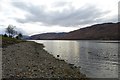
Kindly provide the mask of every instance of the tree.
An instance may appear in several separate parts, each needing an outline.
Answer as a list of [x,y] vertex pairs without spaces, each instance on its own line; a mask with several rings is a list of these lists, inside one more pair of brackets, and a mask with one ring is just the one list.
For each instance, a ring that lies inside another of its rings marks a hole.
[[23,37],[22,33],[19,33],[18,35],[21,39]]
[[23,37],[22,33],[19,33],[16,37],[16,39],[21,39]]
[[6,27],[6,32],[9,36],[10,37],[15,37],[13,36],[17,34],[17,31],[15,31],[15,26],[11,25],[8,25],[7,29]]
[[7,34],[2,35],[5,37],[8,37]]
[[17,37],[16,35],[16,39],[19,39],[18,35]]

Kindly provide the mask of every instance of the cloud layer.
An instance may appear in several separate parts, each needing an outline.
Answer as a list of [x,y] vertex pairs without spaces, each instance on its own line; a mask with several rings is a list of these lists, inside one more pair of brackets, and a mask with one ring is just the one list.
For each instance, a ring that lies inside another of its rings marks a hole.
[[[93,23],[100,21],[101,16],[103,16],[105,14],[109,13],[109,11],[103,11],[105,12],[101,11],[94,6],[92,5],[85,6],[80,8],[76,9],[71,5],[68,6],[70,7],[66,9],[65,7],[62,11],[46,11],[47,8],[43,6],[37,6],[30,4],[28,5],[22,2],[13,2],[12,4],[16,7],[23,10],[28,12],[29,14],[28,13],[25,17],[27,18],[23,19],[19,19],[17,18],[16,20],[21,23],[39,22],[40,22],[45,25],[53,25],[68,26],[72,26],[83,25]],[[57,4],[57,6],[61,6],[61,2],[60,4]],[[66,4],[67,6],[67,3],[64,3],[64,5]]]
[[[27,34],[41,33],[50,32],[68,32],[74,30],[91,25],[99,23],[113,22],[117,22],[118,20],[118,1],[120,0],[83,0],[49,0],[51,1],[45,0],[0,0],[0,30],[1,28],[0,33],[2,33],[1,31],[2,31],[10,24],[11,24],[26,31]],[[1,26],[2,25],[4,26]]]

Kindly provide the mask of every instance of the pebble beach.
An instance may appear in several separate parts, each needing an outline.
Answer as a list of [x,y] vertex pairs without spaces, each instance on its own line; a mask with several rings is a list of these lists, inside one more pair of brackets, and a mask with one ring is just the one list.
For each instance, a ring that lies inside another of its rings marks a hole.
[[2,77],[3,79],[12,78],[45,78],[50,79],[54,78],[57,79],[61,78],[72,79],[82,80],[86,80],[84,74],[80,73],[79,68],[70,65],[63,60],[56,59],[53,55],[49,54],[46,50],[42,49],[44,48],[44,45],[42,44],[40,44],[30,41],[26,42],[22,42],[17,44],[10,45],[2,49]]

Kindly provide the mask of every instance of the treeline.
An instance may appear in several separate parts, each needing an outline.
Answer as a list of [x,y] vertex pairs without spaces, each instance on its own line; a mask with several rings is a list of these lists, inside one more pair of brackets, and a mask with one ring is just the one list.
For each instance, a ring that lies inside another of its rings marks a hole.
[[22,39],[23,35],[22,33],[15,30],[15,26],[11,25],[7,25],[9,26],[5,29],[5,34],[2,35],[5,37],[15,38],[18,39]]

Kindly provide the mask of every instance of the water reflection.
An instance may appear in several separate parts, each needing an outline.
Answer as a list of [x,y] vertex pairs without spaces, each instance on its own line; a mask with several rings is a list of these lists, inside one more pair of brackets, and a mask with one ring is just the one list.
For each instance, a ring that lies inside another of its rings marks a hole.
[[118,76],[118,55],[117,57],[118,53],[118,43],[115,43],[115,40],[114,43],[108,43],[108,42],[106,43],[102,41],[103,42],[99,41],[60,41],[56,40],[54,41],[46,40],[48,41],[40,40],[36,40],[36,42],[41,43],[43,43],[45,45],[45,49],[51,54],[53,54],[57,59],[57,55],[60,55],[59,59],[64,59],[66,62],[74,64],[81,67],[80,71],[84,73],[89,77],[100,78],[117,78]]

